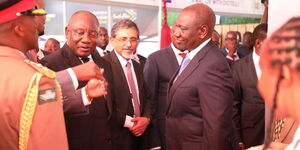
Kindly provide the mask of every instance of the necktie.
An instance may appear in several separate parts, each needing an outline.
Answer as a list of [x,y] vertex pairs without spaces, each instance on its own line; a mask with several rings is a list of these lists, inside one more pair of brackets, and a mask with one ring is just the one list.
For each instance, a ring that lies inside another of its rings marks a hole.
[[29,51],[30,56],[31,54],[32,61],[37,62],[38,62],[38,58],[36,53],[34,49],[30,50]]
[[182,53],[184,52],[177,54],[183,58],[185,58],[186,54],[187,53]]
[[187,57],[185,57],[182,62],[178,73],[177,76],[178,77],[183,71],[187,66],[191,60]]
[[90,58],[86,57],[82,57],[81,59],[83,63],[87,63],[88,62]]
[[138,96],[136,87],[134,83],[133,76],[131,70],[131,64],[132,63],[128,62],[127,62],[126,67],[125,71],[126,69],[127,78],[130,90],[131,90],[131,94],[133,101],[134,109],[134,113],[135,117],[137,117],[141,116],[140,112],[140,108],[139,105],[140,107],[138,100]]

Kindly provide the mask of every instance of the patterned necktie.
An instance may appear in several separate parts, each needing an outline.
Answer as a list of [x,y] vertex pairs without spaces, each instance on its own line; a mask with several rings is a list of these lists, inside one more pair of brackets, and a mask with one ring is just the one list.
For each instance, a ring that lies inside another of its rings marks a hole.
[[82,57],[81,59],[83,63],[87,63],[88,62],[90,58],[86,57]]
[[134,109],[134,113],[135,117],[137,117],[141,116],[139,104],[137,91],[136,87],[134,83],[133,76],[131,70],[131,64],[132,63],[128,62],[127,62],[126,67],[125,71],[126,69],[127,78],[130,90],[131,90],[131,94],[133,101]]

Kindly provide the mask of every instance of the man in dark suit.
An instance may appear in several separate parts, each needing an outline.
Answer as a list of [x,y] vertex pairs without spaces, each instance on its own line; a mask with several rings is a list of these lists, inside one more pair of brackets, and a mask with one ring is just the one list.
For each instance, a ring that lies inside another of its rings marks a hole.
[[179,69],[170,82],[166,112],[166,150],[229,150],[233,149],[232,141],[233,131],[232,113],[233,97],[233,86],[232,77],[229,66],[220,52],[210,38],[212,34],[215,24],[215,15],[212,9],[204,4],[195,4],[183,9],[173,25],[172,32],[173,43],[176,48],[180,50],[188,50],[189,52],[183,61]]
[[140,150],[144,149],[144,133],[149,124],[152,111],[149,92],[144,81],[142,66],[135,61],[132,60],[134,53],[137,48],[139,40],[139,31],[136,24],[130,20],[124,19],[116,23],[112,28],[110,41],[114,48],[114,51],[104,56],[103,58],[110,62],[112,69],[112,75],[114,80],[119,82],[114,82],[113,86],[114,88],[114,104],[112,120],[113,135],[113,150]]
[[224,47],[221,51],[222,53],[226,58],[229,65],[232,66],[233,62],[234,62],[242,58],[244,56],[237,51],[238,45],[237,32],[235,31],[230,31],[226,33],[225,40],[225,49]]
[[176,72],[179,67],[179,64],[181,64],[182,60],[185,55],[185,53],[175,48],[173,44],[155,52],[150,55],[149,56],[146,62],[144,70],[144,77],[147,84],[151,92],[151,100],[153,100],[153,108],[154,112],[149,130],[149,148],[160,148],[164,150],[166,149],[165,144],[165,116],[166,110],[167,92],[170,81],[172,77]]
[[240,142],[247,148],[254,146],[260,145],[264,142],[265,118],[265,104],[257,88],[257,83],[261,73],[259,65],[259,53],[261,49],[262,44],[265,39],[267,35],[267,24],[259,24],[254,30],[253,35],[255,44],[254,47],[254,52],[241,59],[233,64],[232,69],[234,79],[235,83],[234,102],[234,119],[236,126],[238,130],[239,138]]
[[[78,11],[72,15],[68,25],[65,31],[67,39],[67,43],[63,47],[63,48],[49,55],[42,60],[42,63],[55,71],[63,70],[72,67],[80,65],[85,62],[92,61],[98,65],[99,67],[104,69],[104,76],[108,82],[109,85],[112,85],[112,78],[110,65],[95,51],[99,24],[95,15],[87,11]],[[112,111],[112,103],[110,95],[112,88],[108,88],[108,96],[95,98],[92,102],[90,98],[86,103],[92,103],[87,107],[87,111],[85,114],[77,115],[65,115],[66,126],[69,146],[70,150],[74,149],[87,150],[94,150],[98,149],[109,150],[112,148],[111,141],[111,129],[110,118]],[[78,88],[84,87],[88,83],[80,80]],[[86,69],[81,71],[87,71]]]

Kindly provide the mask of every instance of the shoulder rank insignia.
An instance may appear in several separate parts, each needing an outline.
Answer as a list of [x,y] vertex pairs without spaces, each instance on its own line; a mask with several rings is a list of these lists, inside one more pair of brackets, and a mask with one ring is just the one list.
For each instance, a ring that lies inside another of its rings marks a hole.
[[44,75],[49,78],[54,78],[56,77],[56,73],[55,72],[51,70],[46,67],[45,67],[38,63],[33,62],[28,59],[25,59],[24,62],[30,65],[38,71]]
[[57,97],[56,94],[57,96],[55,89],[56,88],[47,88],[49,89],[40,90],[38,93],[38,102],[39,104],[43,104],[49,102],[56,101]]

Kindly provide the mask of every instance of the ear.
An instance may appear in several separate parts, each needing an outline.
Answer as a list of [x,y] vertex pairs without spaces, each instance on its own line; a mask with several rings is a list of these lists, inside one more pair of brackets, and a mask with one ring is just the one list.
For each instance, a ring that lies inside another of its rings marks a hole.
[[292,82],[293,84],[293,79],[291,70],[287,65],[283,65],[282,68],[282,76],[283,78],[281,82],[281,86],[283,86],[285,88],[291,86]]
[[67,40],[69,35],[70,33],[70,31],[67,25],[65,28],[65,36]]
[[22,37],[25,36],[24,29],[25,31],[24,26],[23,26],[18,22],[16,22],[12,24],[14,33],[18,36]]
[[207,36],[209,29],[208,31],[209,27],[206,25],[201,25],[199,29],[198,30],[199,35],[201,39],[203,39]]

